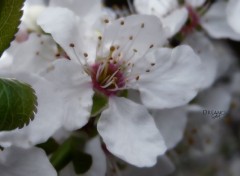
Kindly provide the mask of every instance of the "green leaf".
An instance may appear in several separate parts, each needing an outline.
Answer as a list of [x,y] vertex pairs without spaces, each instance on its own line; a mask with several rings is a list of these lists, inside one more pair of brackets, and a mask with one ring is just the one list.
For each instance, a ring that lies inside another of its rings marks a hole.
[[2,79],[0,77],[0,131],[5,130],[11,130],[17,128],[21,128],[28,124],[30,121],[34,119],[35,111],[36,113],[37,100],[34,89],[32,89],[30,85],[16,81],[18,80]]
[[107,106],[108,100],[106,96],[100,93],[95,93],[93,97],[93,104],[91,114],[91,116],[95,116],[102,112],[103,109]]
[[0,57],[3,52],[6,49],[10,46],[10,42],[13,40],[14,36],[18,29],[18,27],[20,23],[20,19],[23,13],[21,10],[21,9],[23,6],[24,0],[0,0]]

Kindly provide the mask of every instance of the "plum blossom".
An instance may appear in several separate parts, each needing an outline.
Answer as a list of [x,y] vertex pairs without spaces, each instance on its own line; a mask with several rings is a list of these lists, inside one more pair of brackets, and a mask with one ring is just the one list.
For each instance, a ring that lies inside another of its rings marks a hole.
[[[166,150],[166,145],[163,138],[147,108],[159,109],[170,108],[186,104],[196,95],[201,86],[198,81],[202,76],[200,60],[190,47],[186,46],[181,46],[172,50],[167,48],[158,48],[166,42],[166,38],[164,30],[159,20],[155,16],[139,15],[135,15],[122,19],[112,21],[107,18],[103,20],[105,27],[103,33],[96,32],[94,28],[86,24],[83,20],[67,9],[61,8],[49,8],[39,18],[38,23],[46,32],[51,34],[54,39],[66,52],[71,60],[61,59],[52,64],[52,69],[46,71],[43,75],[58,86],[56,90],[64,94],[69,115],[69,120],[73,125],[68,129],[78,129],[88,122],[92,105],[92,97],[94,93],[100,93],[104,95],[108,98],[108,107],[101,114],[97,124],[97,128],[108,150],[118,157],[132,164],[140,167],[147,166],[155,165],[157,156],[162,155]],[[140,92],[142,104],[136,103],[125,97],[118,97],[122,90],[134,89]],[[184,67],[188,65],[187,69]]]

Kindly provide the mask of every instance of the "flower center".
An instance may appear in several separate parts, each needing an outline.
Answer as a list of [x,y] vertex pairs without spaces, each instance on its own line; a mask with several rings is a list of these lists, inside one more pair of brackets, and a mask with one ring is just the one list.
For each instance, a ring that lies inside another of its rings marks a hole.
[[98,62],[91,66],[91,76],[93,84],[94,89],[101,92],[106,95],[108,96],[115,95],[118,91],[119,90],[125,86],[125,76],[120,65],[118,63],[114,63],[110,58],[108,61],[109,62]]

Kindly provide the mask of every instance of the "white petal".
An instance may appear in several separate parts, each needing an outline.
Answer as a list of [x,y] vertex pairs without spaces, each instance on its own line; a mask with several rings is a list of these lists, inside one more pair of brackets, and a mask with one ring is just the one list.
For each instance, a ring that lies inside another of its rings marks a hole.
[[178,6],[178,4],[177,0],[167,0],[169,1],[163,0],[153,0],[149,1],[143,0],[134,0],[134,5],[137,11],[142,14],[155,15],[159,17],[161,17],[165,15],[174,9]]
[[175,166],[174,165],[170,159],[164,155],[164,156],[159,157],[156,165],[150,168],[139,168],[132,166],[128,166],[126,170],[124,171],[123,172],[123,176],[148,176],[146,175],[153,176],[164,176],[168,175],[174,171],[175,170]]
[[7,51],[7,53],[11,55],[13,58],[13,62],[10,69],[14,71],[26,71],[30,73],[35,73],[37,74],[47,67],[48,65],[56,59],[57,49],[57,47],[55,43],[52,38],[46,35],[38,35],[34,33],[32,33],[31,35],[30,33],[28,40],[24,42],[20,43],[16,42],[13,42],[11,46]]
[[147,107],[155,109],[164,108],[170,108],[186,104],[193,98],[195,97],[198,91],[201,87],[200,82],[204,74],[201,70],[201,64],[200,59],[193,51],[190,47],[182,45],[172,50],[165,48],[156,50],[147,56],[146,58],[155,58],[155,64],[151,69],[149,65],[150,72],[143,70],[143,68],[146,64],[148,66],[144,60],[148,60],[144,58],[138,62],[134,68],[140,73],[144,71],[137,82],[137,88],[140,92],[142,101]]
[[34,31],[40,33],[41,33],[41,29],[37,24],[37,19],[39,16],[43,11],[46,7],[44,4],[38,3],[40,4],[35,3],[35,5],[30,5],[27,3],[25,3],[24,7],[24,11],[22,19],[22,28],[25,28],[30,31]]
[[[44,31],[51,34],[56,42],[63,48],[71,59],[77,61],[82,60],[80,61],[84,62],[84,53],[87,53],[89,58],[95,59],[96,44],[94,39],[91,38],[95,36],[88,36],[94,33],[90,27],[82,20],[71,11],[67,9],[63,8],[49,8],[43,12],[38,19],[38,24],[42,27]],[[96,39],[97,41],[97,36]]]
[[211,86],[214,82],[217,77],[218,66],[219,61],[218,56],[216,53],[216,49],[213,44],[204,34],[199,32],[195,32],[190,35],[187,36],[184,42],[185,43],[191,46],[194,50],[200,57],[202,62],[202,69],[204,72],[205,76],[204,76],[201,84],[203,88],[206,88]]
[[[122,19],[116,20],[106,26],[106,30],[104,32],[102,41],[101,46],[97,55],[101,58],[108,56],[111,46],[115,46],[116,48],[120,47],[114,51],[113,55],[121,54],[124,60],[128,60],[131,56],[133,61],[134,60],[140,57],[150,50],[150,46],[154,48],[161,46],[166,42],[166,38],[164,30],[160,21],[157,17],[153,16],[145,15],[132,15]],[[129,38],[132,37],[132,39]]]
[[238,0],[230,0],[227,5],[227,19],[229,23],[229,24],[232,28],[236,32],[240,34],[240,25],[239,21],[240,17],[240,1]]
[[167,147],[170,149],[174,148],[183,137],[184,132],[187,121],[187,114],[185,109],[183,108],[185,107],[182,107],[178,108],[162,110],[153,110],[151,114],[153,116],[157,126],[163,137]]
[[99,120],[97,127],[99,133],[102,137],[106,145],[108,150],[118,157],[131,164],[140,167],[153,166],[156,162],[157,156],[161,155],[166,151],[166,147],[160,134],[155,124],[153,119],[144,106],[135,103],[131,101],[124,98],[112,97],[109,100],[109,108],[104,111],[103,112]]
[[66,129],[71,130],[75,130],[82,127],[87,123],[90,116],[91,109],[92,105],[92,100],[93,92],[91,83],[91,79],[88,75],[84,74],[81,65],[75,63],[66,59],[60,59],[51,64],[50,69],[43,73],[43,74],[49,81],[53,82],[56,87],[56,91],[60,93],[64,98],[65,105],[64,110],[64,120],[63,125]]
[[240,34],[236,33],[229,25],[227,22],[226,15],[226,8],[227,2],[223,1],[218,1],[214,3],[204,16],[202,17],[201,22],[202,27],[205,29],[210,36],[217,39],[224,38],[228,38],[230,39],[239,41],[240,39]]
[[36,93],[38,100],[37,112],[33,121],[27,126],[21,129],[16,129],[16,130],[0,132],[0,144],[4,146],[9,146],[14,145],[22,147],[27,147],[44,142],[50,137],[61,127],[62,118],[63,110],[62,112],[63,107],[63,103],[62,98],[53,90],[53,86],[47,81],[39,78],[39,77],[22,73],[17,73],[13,74],[9,74],[8,77],[18,79],[19,81],[23,81],[30,84],[34,89]]
[[7,148],[0,152],[0,166],[1,176],[25,176],[29,175],[40,176],[46,175],[47,176],[57,176],[57,174],[53,167],[49,161],[45,153],[42,149],[36,148],[24,149],[14,147],[8,148]]
[[182,8],[180,8],[173,11],[171,13],[165,17],[161,19],[162,22],[164,27],[165,27],[169,30],[168,33],[168,37],[172,37],[173,36],[178,32],[179,32],[186,22],[188,17],[188,12],[186,8],[184,7]]
[[207,0],[185,0],[185,2],[189,5],[190,5],[195,8],[202,6],[206,1]]
[[67,8],[72,11],[77,15],[85,20],[90,23],[94,23],[99,17],[99,15],[101,11],[101,1],[97,0],[91,0],[87,1],[83,0],[51,0],[50,2],[50,6],[55,6],[60,7]]

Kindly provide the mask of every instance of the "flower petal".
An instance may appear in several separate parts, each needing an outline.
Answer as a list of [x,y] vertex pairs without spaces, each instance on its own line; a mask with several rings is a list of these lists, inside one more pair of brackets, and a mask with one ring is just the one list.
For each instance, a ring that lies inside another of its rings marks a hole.
[[187,113],[184,107],[180,107],[178,108],[169,109],[161,110],[152,110],[152,116],[153,116],[157,126],[163,137],[165,142],[168,149],[168,150],[174,148],[183,137],[184,132],[187,121]]
[[[148,55],[144,58],[138,62],[134,68],[136,73],[140,74],[139,80],[136,81],[136,85],[135,89],[139,89],[141,96],[142,101],[147,107],[155,109],[164,108],[170,108],[183,105],[189,102],[193,98],[195,97],[197,93],[201,88],[200,82],[204,74],[201,68],[201,64],[200,59],[193,51],[190,47],[182,45],[172,50],[165,48],[158,49]],[[146,64],[148,58],[153,58],[155,65],[151,66],[150,63]],[[143,69],[147,65],[150,69]]]
[[173,11],[168,15],[161,19],[162,22],[164,27],[165,27],[169,30],[168,33],[168,37],[173,37],[176,33],[180,31],[186,22],[188,18],[188,12],[186,8],[184,7],[180,8],[179,8]]
[[239,41],[240,39],[240,34],[236,33],[229,25],[227,21],[226,15],[226,10],[227,2],[223,1],[218,1],[214,3],[204,16],[202,17],[201,22],[202,27],[205,29],[210,36],[217,39],[226,38]]
[[82,66],[71,61],[64,59],[60,59],[52,63],[52,64],[42,75],[50,81],[53,82],[56,88],[55,90],[61,94],[64,98],[65,103],[64,112],[64,120],[63,125],[66,129],[71,130],[75,130],[80,128],[85,125],[88,121],[90,115],[92,104],[92,97],[94,93],[92,89],[91,78],[83,72]]
[[43,150],[35,147],[33,148],[28,149],[24,149],[13,147],[9,148],[5,148],[0,154],[0,164],[1,176],[25,176],[29,175],[40,176],[46,175],[47,176],[57,176],[57,174],[55,170],[49,161],[47,157],[47,156]]
[[97,0],[92,0],[88,1],[82,0],[50,0],[50,6],[55,6],[60,7],[67,8],[72,11],[78,16],[84,18],[84,20],[85,20],[90,23],[94,23],[99,17],[99,15],[101,11],[101,1]]
[[236,32],[239,34],[240,34],[240,25],[239,21],[240,15],[240,1],[238,0],[230,0],[227,5],[227,11],[226,9],[227,15],[227,19],[229,24],[232,28]]
[[30,33],[28,40],[24,42],[20,43],[16,42],[13,42],[11,46],[6,52],[12,56],[13,58],[13,62],[9,69],[11,69],[14,71],[19,71],[23,70],[28,72],[30,73],[34,73],[38,74],[44,69],[52,62],[56,59],[57,50],[57,46],[51,37],[46,35],[38,35],[34,33],[32,33],[31,35]]
[[134,5],[137,11],[142,14],[155,15],[161,18],[162,17],[174,9],[178,6],[178,4],[177,0],[167,0],[169,1],[161,0],[153,0],[149,1],[143,0],[134,0]]
[[216,53],[216,48],[215,48],[213,43],[202,33],[198,32],[196,32],[189,35],[187,36],[184,42],[185,43],[191,46],[194,50],[200,57],[202,62],[202,71],[203,69],[206,76],[204,76],[201,84],[203,88],[205,88],[209,87],[213,84],[217,77],[218,66],[219,62],[219,58]]
[[113,53],[113,58],[114,56],[123,57],[125,61],[129,59],[134,60],[143,56],[147,52],[153,48],[161,46],[166,42],[166,38],[164,30],[160,21],[157,17],[153,16],[145,15],[132,15],[122,19],[116,20],[111,23],[110,21],[106,24],[106,28],[103,35],[102,40],[100,47],[98,51],[98,55],[100,58],[108,56],[112,46],[116,48]]
[[92,35],[95,34],[89,26],[81,19],[77,16],[70,10],[63,8],[57,7],[55,8],[48,8],[42,13],[38,19],[38,24],[42,27],[44,31],[51,34],[54,39],[65,51],[72,60],[79,62],[79,59],[83,63],[85,62],[84,53],[88,53],[88,58],[95,59],[97,37]]
[[115,97],[111,97],[109,100],[109,108],[103,111],[98,123],[97,128],[99,133],[102,137],[106,145],[108,150],[118,157],[131,164],[135,165],[139,167],[149,166],[153,166],[156,162],[157,156],[161,155],[166,151],[166,147],[164,143],[163,139],[155,125],[154,121],[144,106],[135,103],[127,99],[123,98]]

